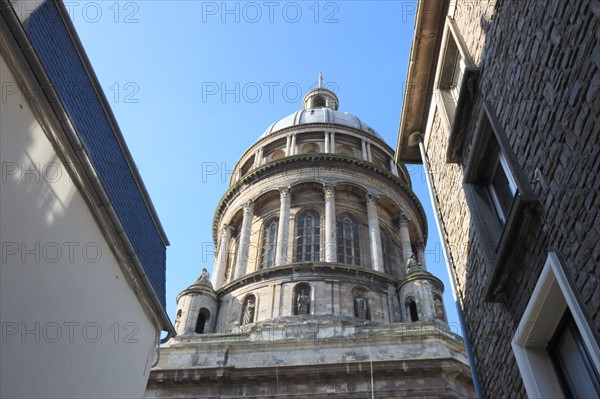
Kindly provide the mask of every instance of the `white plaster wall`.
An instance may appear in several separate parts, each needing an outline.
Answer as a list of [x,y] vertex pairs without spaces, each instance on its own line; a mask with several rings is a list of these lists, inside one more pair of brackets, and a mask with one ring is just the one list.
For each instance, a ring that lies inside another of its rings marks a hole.
[[9,86],[16,87],[15,78],[1,57],[0,72],[3,88],[0,104],[1,161],[2,169],[0,196],[1,227],[0,310],[2,331],[0,365],[1,376],[0,397],[51,397],[55,398],[118,397],[142,397],[154,357],[157,331],[126,279],[81,194],[69,177],[65,168],[21,93],[10,93]]

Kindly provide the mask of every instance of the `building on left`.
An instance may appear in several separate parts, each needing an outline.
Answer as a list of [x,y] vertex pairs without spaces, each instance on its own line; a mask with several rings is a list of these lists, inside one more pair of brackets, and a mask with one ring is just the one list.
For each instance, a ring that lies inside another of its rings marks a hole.
[[0,302],[1,320],[0,397],[142,397],[151,368],[158,359],[157,348],[162,336],[166,338],[176,334],[165,310],[166,236],[115,119],[64,6],[60,1],[18,1],[0,0],[0,80],[2,92],[0,102],[1,176],[0,187],[1,237]]

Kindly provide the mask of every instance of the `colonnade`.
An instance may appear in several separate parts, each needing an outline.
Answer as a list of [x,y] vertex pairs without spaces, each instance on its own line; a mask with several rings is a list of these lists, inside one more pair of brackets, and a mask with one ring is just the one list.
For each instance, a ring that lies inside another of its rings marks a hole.
[[[372,270],[384,273],[384,259],[379,222],[379,213],[378,206],[379,196],[369,193],[365,199],[368,224],[368,233]],[[323,188],[325,207],[324,222],[324,262],[337,262],[336,190],[335,185],[324,184]],[[287,238],[289,235],[292,191],[291,187],[284,187],[279,189],[280,197],[280,205],[275,256],[275,266],[285,265],[290,262],[288,258],[288,242]],[[243,215],[239,235],[237,249],[238,253],[233,270],[233,279],[237,279],[246,274],[248,264],[251,234],[252,221],[254,214],[254,201],[248,201],[243,206]],[[225,224],[222,228],[219,237],[218,249],[215,260],[212,282],[215,289],[220,288],[224,282],[224,276],[228,261],[229,245],[233,232],[231,226]],[[405,265],[413,251],[409,228],[410,219],[403,212],[398,219],[400,242],[400,248],[403,264]],[[416,241],[417,260],[424,267],[424,249],[422,241]]]

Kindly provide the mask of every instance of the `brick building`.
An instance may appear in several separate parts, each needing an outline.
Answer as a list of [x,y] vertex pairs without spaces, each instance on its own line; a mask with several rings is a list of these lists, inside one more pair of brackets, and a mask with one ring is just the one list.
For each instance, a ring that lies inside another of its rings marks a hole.
[[599,397],[600,356],[598,347],[600,326],[600,192],[600,118],[600,34],[599,27],[600,5],[599,1],[456,1],[419,1],[396,155],[398,163],[424,163],[438,223],[472,348],[472,357],[483,397]]

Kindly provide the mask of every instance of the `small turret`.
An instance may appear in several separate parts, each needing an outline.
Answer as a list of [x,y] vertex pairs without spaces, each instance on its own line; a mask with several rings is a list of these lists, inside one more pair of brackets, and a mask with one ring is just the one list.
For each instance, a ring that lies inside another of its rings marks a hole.
[[204,267],[201,275],[197,278],[195,282],[179,294],[177,298],[177,312],[174,326],[178,335],[202,334],[214,332],[217,310],[218,299],[209,278],[209,274]]
[[441,281],[426,270],[425,266],[417,262],[415,254],[412,253],[406,263],[406,274],[398,289],[400,302],[402,306],[402,314],[404,322],[429,321],[447,322],[445,309],[442,298],[444,287]]

